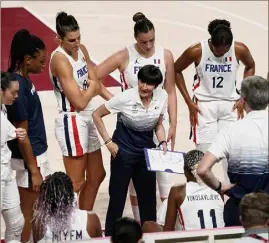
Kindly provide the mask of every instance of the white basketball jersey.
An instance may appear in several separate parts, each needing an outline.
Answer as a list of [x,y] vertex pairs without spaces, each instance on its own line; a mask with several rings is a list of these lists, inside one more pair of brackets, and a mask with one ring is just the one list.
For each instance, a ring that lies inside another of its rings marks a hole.
[[6,109],[4,105],[1,105],[1,164],[11,163],[10,162],[11,156],[11,152],[7,144],[7,142],[16,138],[16,131],[15,127],[11,124],[7,118],[7,114]]
[[197,99],[202,101],[221,100],[237,100],[239,97],[239,93],[236,88],[237,71],[239,64],[236,58],[235,53],[234,41],[230,49],[224,56],[220,57],[216,57],[212,52],[209,47],[208,40],[203,40],[205,41],[201,41],[202,53],[201,60],[199,64],[196,68],[196,73],[194,77],[193,90],[194,94]]
[[[76,61],[69,55],[65,52],[63,48],[59,46],[56,50],[53,51],[51,55],[51,59],[56,52],[60,52],[60,53],[64,54],[69,61],[73,69],[73,77],[77,84],[80,88],[82,90],[86,90],[88,87],[88,74],[87,63],[85,58],[80,48],[78,51],[78,60]],[[72,105],[64,94],[62,87],[57,77],[53,76],[51,72],[50,65],[49,66],[49,75],[54,88],[54,92],[57,100],[59,113],[60,112],[74,112],[75,110],[74,106]],[[92,111],[93,109],[90,102],[84,110],[85,111]]]
[[163,87],[163,82],[164,84],[166,70],[164,56],[164,48],[160,46],[155,46],[155,51],[154,55],[148,58],[146,58],[140,55],[137,51],[134,44],[131,45],[127,46],[127,48],[129,56],[129,62],[127,67],[125,71],[121,72],[121,76],[122,90],[126,90],[127,89],[132,88],[138,85],[138,80],[137,76],[138,72],[143,66],[151,64],[156,66],[159,67],[161,71],[163,76],[163,80],[162,84],[159,85],[159,87]]
[[48,228],[46,234],[46,238],[48,242],[55,242],[76,241],[87,240],[91,239],[86,230],[87,220],[87,211],[81,210],[80,211],[77,207],[72,214],[71,218],[70,227],[68,230],[60,231],[54,231]]
[[221,198],[220,194],[203,184],[199,184],[194,182],[188,182],[186,185],[186,196],[182,204],[178,210],[179,215],[179,219],[184,229],[187,230],[215,228],[220,228],[224,227],[223,213],[224,207],[224,203]]

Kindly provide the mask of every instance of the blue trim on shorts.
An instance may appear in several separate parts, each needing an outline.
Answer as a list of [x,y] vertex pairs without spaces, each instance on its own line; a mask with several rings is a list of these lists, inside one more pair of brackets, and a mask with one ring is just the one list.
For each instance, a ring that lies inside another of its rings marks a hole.
[[69,157],[70,156],[72,156],[72,151],[70,139],[68,129],[68,117],[65,113],[63,120],[64,122],[65,142],[66,140],[66,143]]

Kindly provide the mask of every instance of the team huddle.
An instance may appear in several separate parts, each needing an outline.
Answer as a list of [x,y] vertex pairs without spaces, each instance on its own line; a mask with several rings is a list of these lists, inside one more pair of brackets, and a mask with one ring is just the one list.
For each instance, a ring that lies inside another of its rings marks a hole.
[[[155,29],[153,23],[142,13],[137,13],[133,16],[135,42],[116,52],[98,65],[93,68],[87,49],[80,41],[81,37],[79,25],[73,16],[61,11],[56,18],[56,27],[59,46],[50,54],[49,73],[58,107],[58,114],[55,120],[55,135],[61,150],[66,173],[58,172],[51,175],[47,153],[48,147],[41,102],[29,75],[42,73],[47,57],[46,45],[40,38],[23,29],[15,34],[11,43],[10,56],[10,64],[7,72],[1,72],[1,212],[6,224],[5,241],[36,242],[46,238],[48,234],[55,241],[67,240],[66,230],[72,226],[65,222],[73,221],[72,225],[77,226],[79,221],[85,222],[83,233],[77,231],[72,239],[108,236],[113,235],[113,226],[118,219],[122,217],[127,196],[129,192],[134,218],[139,222],[144,232],[203,229],[242,225],[239,218],[239,203],[246,194],[261,191],[269,193],[268,180],[268,117],[265,110],[268,104],[269,81],[255,74],[255,63],[247,46],[234,40],[230,24],[227,20],[214,19],[208,24],[209,39],[203,40],[187,48],[175,62],[171,51],[155,43]],[[186,152],[184,159],[184,173],[187,182],[182,185],[173,185],[170,173],[149,171],[146,164],[144,148],[157,148],[164,151],[174,150],[177,131],[177,103],[176,86],[179,90],[188,106],[190,116],[191,134],[196,148]],[[109,195],[104,234],[98,216],[93,210],[98,190],[106,175],[101,152],[101,146],[106,146],[111,154],[109,190]],[[254,139],[240,138],[250,141],[246,146],[251,152],[235,165],[235,153],[241,159],[240,149],[235,133],[239,131],[230,127],[237,122],[239,127],[248,127],[247,121],[256,125],[249,134]],[[114,70],[120,71],[122,92],[114,96],[101,82]],[[188,92],[182,71],[193,64],[195,68],[193,87],[193,98]],[[108,132],[103,118],[110,114],[117,114],[116,128],[112,136]],[[220,182],[212,173],[211,168],[217,161],[223,165],[224,181]],[[241,88],[237,83],[237,72],[240,62],[245,66]],[[91,99],[99,95],[106,101],[98,107],[93,107]],[[157,185],[162,203],[160,209],[156,209],[157,202],[156,191]],[[74,220],[73,210],[82,217]],[[224,195],[229,196],[228,202],[224,201]],[[244,118],[244,111],[249,114]],[[16,179],[12,176],[16,171]],[[99,140],[98,133],[103,140]]]

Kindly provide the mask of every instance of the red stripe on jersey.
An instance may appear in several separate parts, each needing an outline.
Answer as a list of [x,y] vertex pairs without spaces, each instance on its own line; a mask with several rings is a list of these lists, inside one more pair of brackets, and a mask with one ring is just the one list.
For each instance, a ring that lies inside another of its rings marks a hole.
[[230,63],[232,61],[232,57],[230,55],[229,59]]
[[122,82],[123,80],[124,86],[124,90],[127,90],[129,88],[125,78],[125,76],[124,72],[121,72]]
[[[197,141],[197,135],[196,130],[197,124],[195,124],[193,128],[193,141],[196,145]],[[195,96],[195,103],[198,104],[198,100]],[[200,114],[197,114],[197,120],[199,115]]]
[[76,150],[76,155],[78,156],[82,156],[83,154],[83,150],[81,145],[80,142],[78,131],[76,119],[76,116],[72,116],[71,121],[72,119],[72,124],[74,139]]
[[70,112],[74,112],[75,110],[74,106],[70,103]]
[[179,220],[183,228],[184,231],[185,229],[185,225],[182,212],[180,207],[178,208]]
[[198,75],[197,73],[198,83],[195,84],[193,88],[193,91],[199,87],[200,85],[200,77]]

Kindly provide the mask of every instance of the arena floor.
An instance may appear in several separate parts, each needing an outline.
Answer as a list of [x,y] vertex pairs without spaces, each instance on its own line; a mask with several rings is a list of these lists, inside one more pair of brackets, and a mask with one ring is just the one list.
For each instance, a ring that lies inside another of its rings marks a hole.
[[[262,1],[162,1],[48,1],[2,1],[2,7],[23,7],[43,23],[53,30],[55,29],[55,19],[57,12],[64,11],[75,16],[81,28],[82,42],[87,48],[92,59],[97,63],[124,46],[134,42],[132,16],[138,11],[142,12],[154,23],[156,31],[156,42],[171,50],[175,60],[189,45],[208,37],[207,26],[210,21],[216,18],[224,18],[230,21],[235,40],[244,42],[249,48],[256,62],[256,74],[266,77],[268,69],[268,1]],[[52,172],[64,169],[60,150],[54,135],[54,118],[57,113],[54,95],[50,88],[40,88],[39,94],[41,98],[46,126],[49,146],[48,153]],[[188,111],[181,95],[178,91],[178,122],[176,144],[176,151],[188,151],[194,147],[193,143],[188,139],[189,133]],[[109,153],[104,146],[102,150],[104,163],[107,175],[99,190],[94,209],[101,219],[103,226],[108,202],[109,160]],[[184,73],[188,88],[190,91],[195,67],[191,66]],[[105,121],[111,135],[115,127],[115,116],[108,116]],[[184,175],[172,175],[175,183],[184,182]],[[128,199],[124,214],[132,216]],[[215,170],[219,177],[223,179],[222,169],[217,165]],[[98,97],[93,100],[96,107],[105,101]],[[109,89],[114,93],[120,92],[120,88],[113,85]],[[242,80],[242,65],[238,74],[238,80]],[[4,230],[3,220],[1,220],[1,237]],[[112,76],[117,80],[119,76],[116,71]],[[1,41],[6,39],[2,32]],[[16,15],[11,17],[16,20]]]

